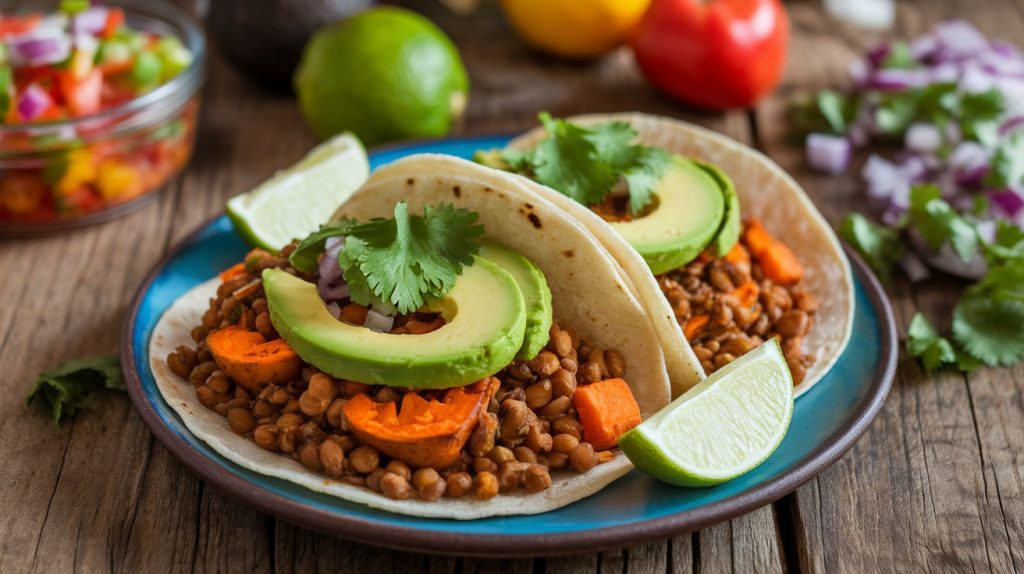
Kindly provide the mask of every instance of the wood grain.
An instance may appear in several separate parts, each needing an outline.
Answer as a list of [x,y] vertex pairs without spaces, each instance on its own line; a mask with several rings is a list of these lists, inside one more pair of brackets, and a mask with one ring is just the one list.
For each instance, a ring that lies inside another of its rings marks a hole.
[[[103,226],[55,237],[0,242],[0,381],[13,392],[0,401],[0,510],[0,572],[109,571],[156,571],[522,573],[795,571],[1024,570],[1024,369],[984,370],[967,377],[948,373],[928,380],[910,360],[901,363],[897,388],[867,436],[833,467],[781,501],[707,530],[619,550],[559,558],[498,561],[427,556],[379,549],[319,534],[253,511],[196,479],[153,440],[123,396],[111,394],[73,422],[57,427],[20,401],[34,374],[66,358],[115,350],[121,317],[138,283],[166,249],[220,210],[226,197],[247,189],[297,158],[314,143],[288,96],[263,93],[214,56],[208,83],[196,156],[186,175],[138,212]],[[634,109],[688,119],[759,146],[798,177],[832,223],[860,204],[856,177],[828,178],[806,172],[799,147],[789,144],[782,117],[787,99],[795,90],[842,84],[844,65],[877,38],[826,21],[815,1],[790,4],[795,31],[786,85],[753,113],[704,114],[679,107],[646,85],[625,49],[597,63],[561,63],[537,55],[511,35],[492,4],[472,20],[459,19],[418,2],[455,37],[470,70],[474,92],[458,134],[478,134],[520,130],[533,124],[540,109],[560,115]],[[1023,37],[1024,14],[1018,2],[901,2],[898,33],[918,33],[940,16],[969,13],[986,31],[1012,39]],[[918,308],[934,317],[947,316],[959,282],[938,279],[919,285],[895,282],[888,288],[903,326]]]

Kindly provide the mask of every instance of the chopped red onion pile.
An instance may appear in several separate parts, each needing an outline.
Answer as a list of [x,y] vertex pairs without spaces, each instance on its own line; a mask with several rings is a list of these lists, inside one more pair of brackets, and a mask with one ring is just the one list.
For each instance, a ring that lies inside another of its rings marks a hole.
[[[350,297],[350,291],[338,261],[338,256],[345,243],[345,237],[341,236],[327,238],[324,245],[325,249],[319,262],[318,269],[319,276],[317,282],[318,293],[327,305],[328,311],[336,318],[341,319],[341,306],[340,302]],[[394,317],[390,316],[375,309],[370,308],[364,326],[369,329],[379,332],[389,332],[394,324]]]
[[1024,58],[1014,45],[988,39],[967,21],[957,20],[940,23],[929,33],[910,42],[892,42],[881,45],[849,67],[856,90],[846,95],[823,91],[812,105],[819,120],[815,131],[832,133],[809,133],[806,142],[807,161],[812,168],[827,173],[837,173],[849,168],[849,150],[875,142],[897,142],[903,147],[891,160],[872,153],[861,171],[870,198],[877,205],[884,223],[894,225],[906,213],[911,186],[932,183],[942,190],[942,199],[977,221],[1004,219],[1024,228],[1024,175],[1018,153],[1024,151]]

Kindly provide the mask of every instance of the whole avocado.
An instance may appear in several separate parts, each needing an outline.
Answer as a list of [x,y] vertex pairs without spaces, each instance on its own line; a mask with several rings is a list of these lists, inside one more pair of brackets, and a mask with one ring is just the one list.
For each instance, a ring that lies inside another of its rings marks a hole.
[[210,3],[208,18],[209,35],[228,59],[253,79],[268,87],[284,90],[290,89],[293,74],[300,60],[304,46],[318,29],[374,5],[373,0],[215,0]]

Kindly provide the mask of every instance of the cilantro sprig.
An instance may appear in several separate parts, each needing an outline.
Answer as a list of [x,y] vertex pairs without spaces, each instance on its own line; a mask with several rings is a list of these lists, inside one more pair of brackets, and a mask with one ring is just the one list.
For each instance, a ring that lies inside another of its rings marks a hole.
[[884,278],[889,275],[900,254],[900,233],[914,230],[933,250],[949,245],[964,262],[984,255],[988,268],[986,275],[962,293],[953,311],[950,336],[942,336],[920,312],[913,319],[907,332],[907,352],[918,359],[929,373],[948,367],[968,372],[981,366],[1006,366],[1024,361],[1024,331],[1020,327],[1024,322],[1024,230],[1001,220],[992,239],[987,241],[972,221],[957,212],[939,196],[939,189],[929,185],[919,185],[912,188],[910,206],[904,222],[894,229],[873,224],[858,214],[852,214],[842,224],[841,233],[865,258],[875,271]]
[[[498,154],[503,168],[526,175],[562,193],[587,207],[602,203],[621,180],[625,180],[629,193],[629,213],[637,216],[650,204],[657,183],[671,161],[671,156],[663,149],[636,144],[637,132],[626,122],[616,121],[604,123],[588,128],[560,119],[553,118],[544,111],[538,116],[548,136],[531,150],[504,149]],[[478,162],[493,163],[493,156],[485,152],[477,155]]]
[[26,397],[26,403],[30,405],[35,403],[57,423],[72,417],[92,399],[97,391],[106,389],[125,392],[119,357],[114,354],[70,360],[62,363],[55,368],[39,374],[35,384]]
[[393,218],[376,218],[366,222],[346,220],[324,226],[301,242],[290,257],[291,264],[300,271],[313,273],[327,238],[344,235],[345,241],[338,255],[338,262],[348,284],[352,301],[388,314],[414,312],[430,300],[442,297],[451,290],[464,267],[471,264],[480,247],[479,241],[484,232],[483,226],[476,223],[479,214],[447,204],[424,207],[423,216],[410,214],[407,203],[401,202],[395,205]]

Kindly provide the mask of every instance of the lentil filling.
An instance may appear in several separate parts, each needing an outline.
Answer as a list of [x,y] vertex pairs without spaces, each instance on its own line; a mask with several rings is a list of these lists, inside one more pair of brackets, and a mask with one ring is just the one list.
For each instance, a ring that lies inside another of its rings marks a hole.
[[[200,323],[190,332],[196,346],[181,346],[167,356],[167,364],[175,374],[193,383],[198,400],[206,407],[224,416],[232,430],[249,438],[262,448],[292,457],[313,472],[376,491],[392,499],[434,500],[470,496],[483,500],[522,489],[532,493],[550,488],[555,473],[585,472],[616,456],[609,450],[598,451],[583,439],[583,427],[572,400],[577,388],[611,378],[623,377],[625,360],[616,350],[598,348],[571,328],[553,324],[546,348],[530,361],[516,360],[494,376],[498,383],[478,417],[456,461],[444,468],[414,467],[357,439],[344,413],[346,403],[362,393],[379,403],[402,402],[406,389],[336,379],[303,362],[300,376],[281,384],[265,384],[256,389],[238,382],[221,370],[211,353],[206,339],[218,330],[237,327],[259,333],[268,343],[280,339],[271,322],[259,272],[272,266],[315,282],[289,265],[288,256],[296,247],[293,243],[276,256],[260,250],[250,252],[243,263],[222,274],[222,283]],[[445,325],[440,315],[415,313],[395,319],[392,334],[428,333]],[[366,318],[366,308],[351,303],[342,305],[339,320],[361,325]],[[445,391],[418,391],[428,399],[443,395]]]
[[658,283],[674,312],[676,318],[706,373],[710,374],[773,337],[778,337],[795,384],[802,382],[815,357],[802,352],[803,337],[812,329],[818,304],[814,296],[804,288],[800,281],[780,283],[768,278],[761,260],[754,255],[749,231],[756,222],[746,221],[739,243],[726,257],[716,258],[712,248],[686,266],[657,276]]

